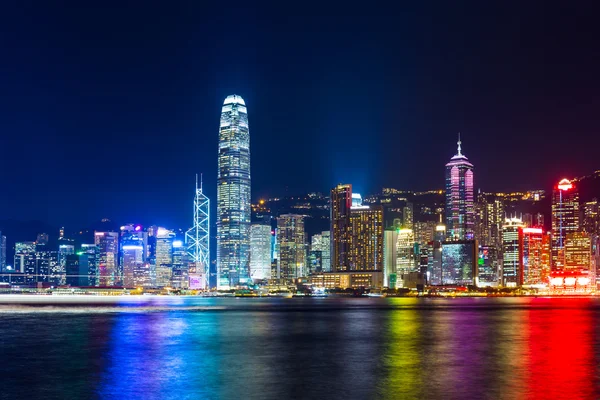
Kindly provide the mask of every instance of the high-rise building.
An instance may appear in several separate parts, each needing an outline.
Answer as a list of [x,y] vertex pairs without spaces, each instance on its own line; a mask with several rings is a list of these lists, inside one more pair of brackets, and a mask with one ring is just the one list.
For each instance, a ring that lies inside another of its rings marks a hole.
[[379,270],[383,270],[383,247],[384,243],[383,214],[383,207],[379,205],[367,206],[358,205],[350,208],[350,245],[348,255],[348,269],[352,271]]
[[295,279],[305,276],[307,246],[305,241],[304,216],[295,214],[282,214],[277,220],[278,233],[277,237],[278,241],[279,271],[281,279],[287,282],[293,281]]
[[478,247],[475,240],[454,241],[442,242],[442,259],[441,263],[442,275],[442,285],[477,285],[478,281]]
[[172,275],[173,261],[173,244],[176,235],[173,231],[160,227],[156,231],[155,267],[156,273],[156,287],[166,287],[170,285]]
[[121,280],[118,267],[118,242],[119,234],[116,232],[99,232],[95,231],[95,244],[98,250],[98,286],[114,286],[120,284]]
[[565,261],[563,269],[568,270],[577,270],[575,271],[585,270],[589,271],[591,266],[591,262],[592,242],[589,234],[582,232],[571,232],[566,234],[564,245],[564,259]]
[[329,231],[324,231],[320,234],[314,234],[311,239],[308,264],[309,272],[312,273],[330,272],[330,247],[331,241]]
[[[189,269],[191,256],[181,240],[173,240],[173,257],[171,281],[171,287],[179,289],[189,289]],[[194,262],[190,263],[195,267],[198,265]],[[205,280],[204,275],[201,280]],[[203,282],[204,286],[205,289],[205,282]]]
[[270,225],[260,224],[252,224],[250,231],[250,270],[251,278],[255,281],[261,281],[265,279],[271,279],[271,240],[272,234]]
[[412,229],[402,228],[398,229],[397,250],[397,274],[406,274],[410,272],[415,272],[416,270],[414,246],[414,237]]
[[479,248],[478,271],[479,280],[478,285],[482,287],[496,287],[499,283],[499,278],[501,269],[500,264],[501,258],[498,249],[494,246],[480,245]]
[[493,246],[497,249],[501,248],[502,244],[502,227],[504,223],[504,204],[501,199],[493,195],[487,195],[480,192],[475,207],[475,237],[482,246]]
[[49,241],[49,235],[46,233],[41,233],[37,235],[36,244],[39,245],[47,245]]
[[572,182],[566,179],[562,179],[556,186],[553,191],[552,204],[552,257],[553,269],[563,269],[565,262],[565,251],[564,247],[567,234],[579,231],[579,196],[578,191]]
[[36,244],[35,258],[36,264],[35,271],[35,275],[36,277],[35,282],[49,282],[55,285],[58,284],[55,282],[51,282],[50,277],[52,271],[56,271],[58,268],[58,252],[49,248],[47,244]]
[[65,266],[66,276],[65,281],[67,285],[78,287],[88,286],[89,284],[87,264],[81,262],[79,255],[75,254],[68,254],[64,257],[65,261]]
[[393,228],[394,227],[385,229],[384,234],[384,254],[383,261],[384,259],[383,268],[384,274],[383,278],[384,280],[383,285],[392,289],[396,288],[397,270],[397,246],[399,229]]
[[520,232],[524,225],[521,219],[515,217],[513,218],[507,218],[503,227],[503,256],[502,279],[502,286],[512,287],[521,286],[523,283],[522,257],[519,238]]
[[420,245],[423,246],[427,245],[434,240],[435,229],[437,224],[435,221],[428,221],[424,222],[415,222],[413,230],[414,232],[414,241]]
[[58,262],[56,266],[50,272],[50,281],[55,285],[62,285],[66,284],[66,280],[67,270],[66,266],[67,262],[67,255],[75,255],[75,246],[72,244],[64,244],[65,240],[61,240],[61,244],[59,245],[58,258]]
[[[202,178],[200,181],[200,186],[198,186],[198,177],[196,174],[196,187],[194,201],[193,226],[185,233],[185,242],[188,254],[191,259],[195,273],[194,280],[200,283],[199,288],[203,289],[208,288],[209,284],[210,268],[210,202],[207,196],[203,192]],[[189,267],[187,272],[189,275]]]
[[331,216],[330,220],[331,230],[331,268],[332,272],[345,271],[349,269],[349,252],[351,244],[350,215],[352,204],[352,185],[348,184],[340,184],[331,190],[331,206],[330,210]]
[[473,239],[474,227],[474,187],[473,166],[461,152],[461,142],[459,137],[457,154],[451,158],[450,162],[446,164],[446,224],[448,240],[466,240]]
[[26,283],[36,283],[36,247],[35,242],[17,242],[15,245],[15,253],[13,267],[15,272],[26,274],[25,279]]
[[146,262],[147,233],[140,230],[136,232],[135,229],[127,229],[127,227],[122,227],[120,244],[121,248],[121,266],[123,273],[123,285],[126,287],[136,287],[143,286],[141,283],[145,281],[144,277],[136,276],[138,272],[144,270],[143,266]]
[[217,211],[217,288],[224,289],[247,284],[250,278],[249,273],[249,259],[250,243],[249,239],[251,219],[250,139],[249,132],[247,111],[244,100],[239,95],[229,95],[224,101],[220,120],[218,164]]
[[87,283],[83,286],[100,286],[99,254],[99,249],[97,245],[93,244],[82,244],[81,249],[77,254],[79,257],[79,267],[81,271],[86,271],[87,277]]
[[543,228],[527,226],[519,229],[520,261],[522,266],[523,276],[522,285],[538,285],[547,284],[550,271],[550,264],[544,264],[544,239]]

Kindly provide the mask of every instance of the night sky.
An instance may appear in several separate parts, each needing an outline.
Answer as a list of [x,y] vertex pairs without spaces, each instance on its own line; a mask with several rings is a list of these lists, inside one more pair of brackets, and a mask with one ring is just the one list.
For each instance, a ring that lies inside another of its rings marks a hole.
[[289,9],[254,5],[205,8],[200,1],[178,2],[69,2],[42,1],[5,3],[0,11],[0,149],[0,219],[36,219],[77,228],[106,216],[116,221],[188,227],[191,217],[195,172],[204,173],[205,192],[216,202],[217,137],[221,104],[228,93],[242,95],[248,107],[251,141],[253,198],[324,191],[340,182],[349,182],[366,195],[385,186],[415,190],[443,188],[444,165],[456,151],[456,133],[461,131],[464,152],[475,165],[475,186],[488,191],[548,188],[561,176],[580,176],[600,168],[598,157],[600,146],[600,50],[596,11],[581,2],[550,9],[542,3],[528,2],[490,6],[487,1],[467,5],[451,2],[386,6],[362,2],[360,10],[343,7],[310,9],[301,2]]

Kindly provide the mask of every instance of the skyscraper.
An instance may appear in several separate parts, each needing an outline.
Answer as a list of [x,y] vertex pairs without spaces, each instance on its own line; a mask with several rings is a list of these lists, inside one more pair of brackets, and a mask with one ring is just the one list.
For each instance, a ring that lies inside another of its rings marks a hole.
[[281,279],[290,282],[297,278],[304,276],[306,264],[307,246],[306,247],[304,224],[304,216],[295,214],[285,214],[277,218],[278,235],[277,237],[278,241],[279,269]]
[[563,269],[565,261],[564,247],[567,234],[579,231],[579,195],[577,189],[572,182],[566,179],[562,179],[553,190],[552,203],[552,264],[553,269]]
[[512,287],[521,286],[523,283],[522,253],[519,239],[521,230],[525,226],[520,218],[507,218],[503,227],[503,257],[502,280],[502,286]]
[[252,224],[250,232],[250,273],[253,280],[271,279],[271,226],[263,224]]
[[224,100],[220,121],[218,160],[217,215],[217,285],[220,290],[248,283],[249,279],[249,238],[251,219],[251,190],[249,132],[247,111],[244,100],[239,95],[230,95]]
[[340,184],[331,190],[330,220],[331,244],[330,248],[331,254],[331,268],[332,272],[344,271],[349,269],[349,250],[351,242],[350,231],[350,213],[352,205],[352,185],[348,184]]
[[543,249],[544,251],[544,236],[542,227],[525,227],[520,229],[519,233],[520,251],[521,261],[523,272],[523,285],[540,285],[548,282],[549,270],[549,264],[544,264]]
[[198,177],[196,174],[196,187],[194,201],[193,226],[185,233],[185,242],[188,254],[193,264],[192,269],[194,271],[196,280],[201,283],[201,288],[207,288],[210,274],[209,268],[210,264],[210,202],[207,196],[203,192],[202,177],[200,181],[200,186],[198,186]]
[[446,164],[446,224],[448,240],[458,240],[473,239],[474,225],[474,189],[473,166],[461,152],[461,142],[459,137],[457,154],[451,158],[450,162]]
[[6,248],[7,247],[6,242],[6,236],[2,235],[1,231],[0,234],[0,273],[5,272],[6,268],[7,259]]
[[121,279],[118,269],[118,232],[95,232],[95,244],[98,249],[98,271],[97,273],[99,286],[113,286],[119,283]]
[[360,206],[351,207],[350,214],[350,245],[348,253],[348,269],[352,271],[383,270],[384,265],[383,248],[384,243],[383,214],[383,207],[379,205],[369,206]]

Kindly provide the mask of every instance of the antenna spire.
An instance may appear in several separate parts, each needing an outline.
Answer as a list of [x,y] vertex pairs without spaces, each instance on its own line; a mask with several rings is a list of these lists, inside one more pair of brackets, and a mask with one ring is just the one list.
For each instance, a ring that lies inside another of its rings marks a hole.
[[458,143],[457,141],[458,149],[458,154],[456,155],[461,156],[462,156],[461,149],[461,142],[462,144],[460,137],[460,131],[458,134]]

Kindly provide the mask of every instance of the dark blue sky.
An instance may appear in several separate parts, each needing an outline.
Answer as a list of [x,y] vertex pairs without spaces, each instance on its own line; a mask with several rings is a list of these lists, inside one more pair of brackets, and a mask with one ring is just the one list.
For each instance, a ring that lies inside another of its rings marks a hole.
[[365,194],[386,186],[419,190],[443,187],[443,165],[455,152],[456,132],[462,132],[464,151],[476,167],[476,186],[489,191],[547,187],[560,176],[582,175],[599,168],[599,35],[594,10],[583,3],[552,8],[541,3],[493,5],[446,2],[400,6],[362,3],[360,10],[345,7],[310,9],[299,3],[290,9],[253,5],[206,8],[199,2],[83,2],[39,2],[4,5],[0,11],[0,149],[0,218],[38,219],[75,228],[107,216],[113,220],[186,226],[190,218],[195,172],[203,172],[206,191],[215,203],[217,137],[220,107],[225,96],[234,93],[243,96],[248,107],[251,138],[253,198],[327,190],[340,181],[351,182]]

